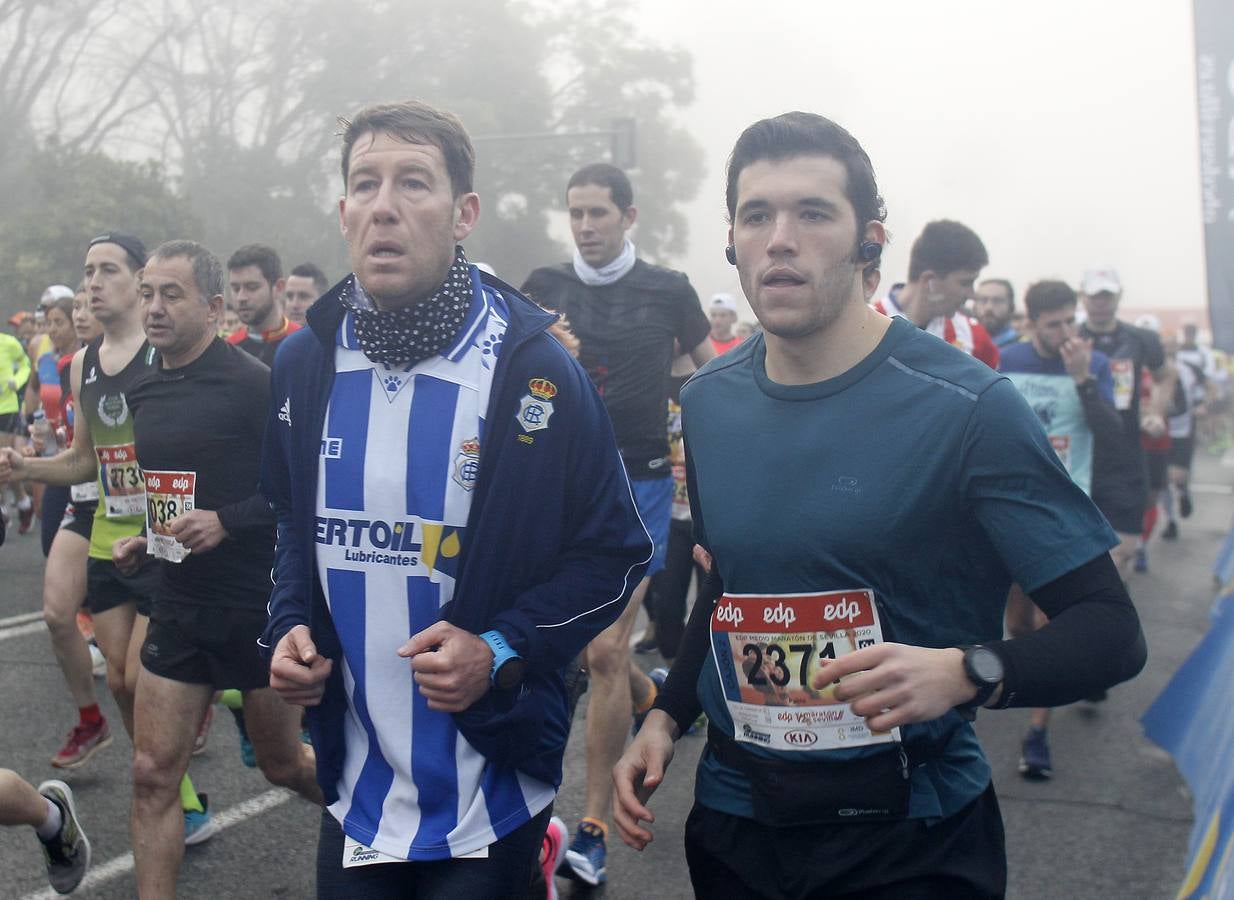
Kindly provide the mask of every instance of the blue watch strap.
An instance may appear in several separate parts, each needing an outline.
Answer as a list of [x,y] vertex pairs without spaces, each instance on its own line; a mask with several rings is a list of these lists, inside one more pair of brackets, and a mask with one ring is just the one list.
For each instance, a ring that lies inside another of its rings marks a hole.
[[503,664],[512,659],[520,658],[518,653],[513,650],[506,641],[505,637],[498,630],[490,630],[479,635],[488,645],[493,654],[493,659],[490,674],[490,680],[496,683],[497,672]]

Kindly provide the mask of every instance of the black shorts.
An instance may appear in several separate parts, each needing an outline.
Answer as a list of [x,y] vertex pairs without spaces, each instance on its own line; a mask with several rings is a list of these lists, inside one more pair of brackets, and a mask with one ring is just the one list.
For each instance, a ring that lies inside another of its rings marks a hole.
[[1167,449],[1158,451],[1147,451],[1146,455],[1149,477],[1149,485],[1150,491],[1157,491],[1165,487],[1167,480],[1167,467],[1171,451]]
[[154,606],[141,656],[142,665],[152,673],[179,682],[210,685],[217,689],[255,690],[269,686],[269,672],[267,664],[260,654],[257,642],[267,624],[266,610],[231,609],[184,603],[160,597]]
[[153,598],[160,586],[162,578],[161,565],[151,562],[147,563],[131,576],[122,575],[112,561],[90,557],[87,562],[87,590],[86,607],[92,614],[99,614],[129,602],[135,602],[138,614],[149,616]]
[[777,900],[829,896],[890,900],[902,897],[960,900],[1004,897],[1006,886],[1006,860],[1003,823],[992,784],[980,796],[949,818],[930,824],[924,819],[770,828],[753,820],[716,811],[696,802],[685,824],[685,848],[692,883],[696,897],[757,897]]
[[0,433],[21,434],[25,434],[24,429],[19,426],[23,417],[18,413],[4,413],[0,415]]
[[1168,456],[1168,465],[1190,470],[1194,453],[1194,436],[1180,438],[1173,438],[1171,447]]
[[69,501],[58,527],[79,535],[88,540],[90,540],[97,501],[88,501],[80,504]]

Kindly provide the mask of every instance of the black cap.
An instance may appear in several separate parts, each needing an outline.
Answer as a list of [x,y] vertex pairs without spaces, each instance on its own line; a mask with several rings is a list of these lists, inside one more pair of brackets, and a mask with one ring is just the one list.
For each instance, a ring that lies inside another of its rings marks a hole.
[[134,235],[118,231],[112,231],[100,235],[90,240],[88,247],[104,243],[113,243],[124,249],[134,263],[134,269],[143,268],[147,260],[147,251],[142,241]]

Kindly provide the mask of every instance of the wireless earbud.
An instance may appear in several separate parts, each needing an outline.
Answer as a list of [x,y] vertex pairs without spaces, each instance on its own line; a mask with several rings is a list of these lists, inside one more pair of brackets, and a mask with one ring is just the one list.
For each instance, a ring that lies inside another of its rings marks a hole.
[[865,240],[860,245],[858,252],[860,260],[867,262],[872,262],[876,260],[881,256],[882,248],[882,244],[871,240]]
[[725,256],[728,262],[732,265],[736,265],[737,260],[736,257],[735,248],[732,244],[725,247]]

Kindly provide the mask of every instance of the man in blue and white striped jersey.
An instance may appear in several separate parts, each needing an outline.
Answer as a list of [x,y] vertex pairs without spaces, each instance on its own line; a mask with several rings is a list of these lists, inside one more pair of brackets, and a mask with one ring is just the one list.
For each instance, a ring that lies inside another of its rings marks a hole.
[[456,117],[416,102],[366,107],[347,125],[343,141],[340,219],[354,271],[312,307],[307,328],[288,337],[275,362],[262,485],[279,517],[275,580],[264,643],[272,651],[271,684],[287,701],[307,706],[326,808],[318,851],[319,897],[507,896],[527,887],[560,778],[569,720],[562,671],[590,639],[618,618],[651,556],[606,414],[585,373],[546,331],[555,318],[468,263],[460,245],[479,218],[471,142]]

